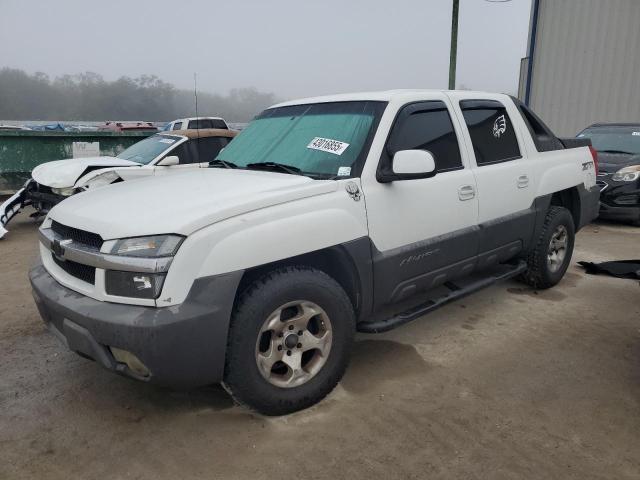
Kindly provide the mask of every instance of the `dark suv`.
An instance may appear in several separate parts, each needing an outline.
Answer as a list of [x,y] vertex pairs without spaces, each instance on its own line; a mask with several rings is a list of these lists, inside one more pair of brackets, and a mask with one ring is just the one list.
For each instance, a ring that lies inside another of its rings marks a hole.
[[590,138],[593,146],[598,151],[599,170],[597,182],[601,190],[599,215],[603,218],[617,220],[628,221],[640,226],[640,123],[599,123],[588,127],[577,136]]

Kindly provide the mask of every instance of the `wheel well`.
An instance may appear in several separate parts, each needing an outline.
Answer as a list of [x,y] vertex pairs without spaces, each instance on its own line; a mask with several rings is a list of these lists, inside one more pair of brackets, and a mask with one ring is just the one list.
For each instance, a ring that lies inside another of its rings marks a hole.
[[576,230],[580,224],[580,196],[576,187],[570,188],[554,193],[551,200],[551,205],[563,207],[571,212]]
[[237,292],[241,293],[255,280],[275,269],[288,266],[305,266],[317,269],[327,274],[340,284],[347,294],[357,315],[360,309],[361,297],[360,291],[361,287],[355,265],[351,257],[339,247],[328,248],[289,258],[259,266],[246,270],[241,280]]

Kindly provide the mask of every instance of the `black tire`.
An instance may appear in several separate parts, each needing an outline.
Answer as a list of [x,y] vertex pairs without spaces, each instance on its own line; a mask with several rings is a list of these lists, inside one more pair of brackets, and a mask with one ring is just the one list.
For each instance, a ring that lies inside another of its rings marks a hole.
[[[237,302],[232,316],[228,341],[223,385],[236,401],[266,415],[282,415],[306,408],[318,402],[334,389],[346,370],[355,333],[355,316],[353,307],[346,293],[336,281],[321,271],[306,267],[283,267],[271,272],[255,281],[244,290]],[[332,331],[332,343],[324,364],[314,376],[301,385],[289,388],[275,386],[264,378],[258,367],[256,357],[256,343],[264,323],[270,314],[281,306],[299,300],[312,302],[325,311],[330,320]]]
[[[563,277],[570,263],[574,247],[575,239],[575,228],[572,216],[568,210],[562,207],[555,206],[551,206],[546,215],[541,232],[534,247],[529,253],[526,258],[528,268],[519,278],[519,280],[537,289],[547,289],[557,284]],[[563,262],[556,271],[552,271],[547,260],[552,237],[560,225],[565,227],[567,234],[567,244],[566,251]]]

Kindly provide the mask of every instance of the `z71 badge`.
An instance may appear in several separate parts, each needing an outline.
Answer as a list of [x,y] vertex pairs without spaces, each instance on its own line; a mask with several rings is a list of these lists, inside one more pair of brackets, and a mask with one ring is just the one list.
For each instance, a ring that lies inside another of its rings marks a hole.
[[593,162],[584,162],[586,163],[582,163],[582,170],[585,171],[592,170],[594,169],[594,165]]

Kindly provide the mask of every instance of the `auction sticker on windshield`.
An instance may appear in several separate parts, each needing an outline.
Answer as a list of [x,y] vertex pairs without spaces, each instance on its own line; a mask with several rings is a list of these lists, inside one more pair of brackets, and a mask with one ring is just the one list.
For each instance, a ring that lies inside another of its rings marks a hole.
[[162,139],[158,142],[162,143],[171,144],[175,142],[175,140],[171,139]]
[[312,149],[318,150],[338,155],[342,155],[342,154],[347,148],[350,144],[336,140],[318,137],[315,137],[307,146],[307,148]]

